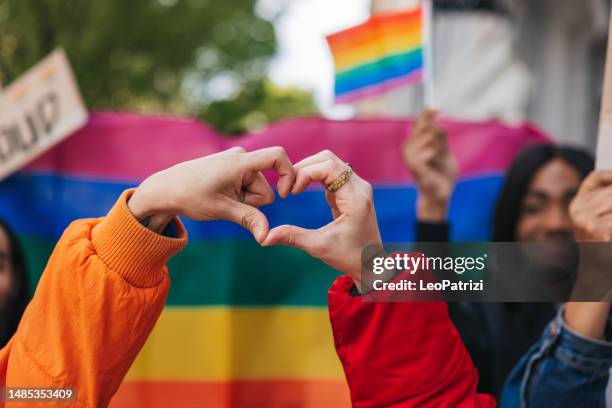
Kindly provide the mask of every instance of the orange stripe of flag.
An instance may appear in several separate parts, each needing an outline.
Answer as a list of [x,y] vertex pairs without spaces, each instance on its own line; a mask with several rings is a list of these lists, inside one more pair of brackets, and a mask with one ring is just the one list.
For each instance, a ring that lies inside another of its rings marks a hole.
[[413,11],[379,15],[374,17],[362,24],[334,34],[329,35],[327,38],[332,51],[340,50],[354,46],[380,37],[381,33],[388,34],[395,34],[410,33],[416,30],[421,30],[421,8]]
[[350,400],[348,386],[344,381],[326,380],[266,380],[219,382],[180,382],[166,381],[144,382],[127,382],[121,385],[117,393],[111,402],[110,408],[124,408],[145,407],[150,408],[185,407],[229,408],[233,407],[300,408],[350,408]]
[[401,40],[405,38],[411,38],[418,37],[421,43],[422,32],[421,27],[411,26],[406,27],[401,27],[399,30],[392,27],[388,27],[383,30],[372,30],[371,35],[362,35],[353,39],[351,43],[345,42],[329,43],[329,45],[333,55],[339,54],[345,52],[349,52],[357,48],[363,47],[365,45],[383,42],[389,39],[396,40]]

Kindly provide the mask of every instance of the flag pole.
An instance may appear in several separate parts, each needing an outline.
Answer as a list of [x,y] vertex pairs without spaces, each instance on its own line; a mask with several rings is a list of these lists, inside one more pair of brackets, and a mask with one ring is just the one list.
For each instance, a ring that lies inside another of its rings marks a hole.
[[423,20],[422,28],[423,44],[423,72],[424,100],[426,109],[438,109],[435,91],[433,69],[434,64],[433,55],[433,0],[423,0],[422,4]]
[[602,92],[601,109],[600,113],[596,160],[596,169],[601,170],[612,170],[612,19],[610,22],[609,35],[603,87]]

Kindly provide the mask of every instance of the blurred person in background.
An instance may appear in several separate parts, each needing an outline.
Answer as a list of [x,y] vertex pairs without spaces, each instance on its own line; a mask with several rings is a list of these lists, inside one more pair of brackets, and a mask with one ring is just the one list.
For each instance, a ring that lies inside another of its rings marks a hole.
[[16,330],[19,322],[26,306],[29,300],[29,286],[28,277],[24,254],[15,234],[4,221],[0,218],[0,347],[4,346],[12,336]]
[[[578,317],[597,310],[594,319],[597,333],[604,333],[609,305],[595,306],[579,303],[570,303],[564,313],[551,303],[486,303],[458,302],[449,304],[449,313],[480,373],[478,391],[492,394],[499,399],[503,387],[514,366],[540,338],[548,323],[557,315],[554,324],[564,328],[553,333],[556,339],[562,331],[567,342],[577,342],[585,346],[574,352],[573,358],[583,362],[592,354],[602,358],[596,369],[587,367],[586,371],[593,374],[592,381],[597,384],[603,399],[603,385],[607,380],[607,370],[612,362],[612,355],[607,356],[612,343],[602,342],[599,336],[592,337],[593,328],[585,329]],[[561,247],[576,240],[569,207],[583,180],[593,168],[593,159],[586,153],[572,148],[540,144],[529,147],[516,158],[508,171],[494,214],[492,237],[493,242],[557,242]],[[417,242],[446,242],[450,240],[448,210],[457,175],[455,161],[448,147],[444,131],[435,122],[436,112],[426,111],[420,115],[403,150],[403,157],[417,184]],[[512,374],[511,383],[518,384],[529,381],[537,383],[537,370],[532,370],[523,378],[526,368],[524,364]],[[542,357],[535,348],[522,361],[528,361],[536,355]],[[570,328],[582,328],[574,334]],[[601,366],[607,367],[602,374]],[[510,401],[508,393],[506,403]]]

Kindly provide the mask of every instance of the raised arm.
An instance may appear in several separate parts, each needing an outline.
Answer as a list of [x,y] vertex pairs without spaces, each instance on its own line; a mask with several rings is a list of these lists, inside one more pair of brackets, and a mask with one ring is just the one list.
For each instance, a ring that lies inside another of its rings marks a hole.
[[[594,253],[599,256],[599,252],[605,252],[604,256],[608,254],[612,239],[612,177],[612,171],[595,171],[585,179],[570,207],[570,211],[575,235],[578,242],[583,243],[587,246],[591,243],[599,244],[600,250]],[[610,302],[570,302],[566,304],[564,318],[568,328],[585,337],[597,340],[612,340],[606,338],[606,328],[610,311]],[[579,271],[576,287],[578,292],[593,293],[592,288],[585,286],[590,284],[589,280],[580,278],[596,278],[597,271],[591,270]],[[597,289],[602,291],[601,300],[612,291],[609,278],[605,277],[597,281],[604,286]],[[608,265],[610,258],[606,258],[602,260],[605,264],[603,273],[609,274]],[[602,244],[607,243],[604,248]],[[597,261],[592,259],[587,261]]]
[[73,406],[94,407],[107,406],[153,327],[164,305],[169,286],[166,262],[187,243],[186,233],[176,214],[199,220],[223,219],[241,223],[261,242],[268,233],[268,222],[257,207],[274,201],[274,193],[260,171],[274,168],[279,175],[278,191],[286,197],[294,181],[294,169],[282,148],[270,148],[250,153],[238,148],[180,164],[151,176],[134,191],[125,191],[105,218],[77,221],[70,225],[58,242],[38,285],[33,300],[27,308],[17,331],[7,346],[0,351],[0,387],[56,387],[72,388],[77,395]]
[[[349,384],[353,406],[358,408],[431,406],[442,407],[494,407],[493,398],[475,393],[478,375],[450,319],[444,302],[421,302],[387,303],[366,302],[362,300],[361,251],[367,246],[382,246],[374,208],[372,187],[354,172],[346,183],[335,192],[327,191],[326,198],[331,208],[334,221],[318,230],[308,230],[292,226],[281,226],[270,231],[263,245],[283,244],[298,247],[347,275],[341,277],[333,284],[328,293],[330,318],[337,352]],[[295,165],[297,177],[293,193],[300,193],[313,181],[328,187],[348,172],[348,166],[331,152],[322,152]]]
[[612,325],[609,302],[584,302],[588,300],[609,299],[610,289],[610,243],[612,239],[612,171],[596,171],[586,178],[570,207],[570,212],[577,242],[584,244],[580,247],[580,263],[573,295],[577,301],[566,303],[544,332],[539,342],[523,357],[506,382],[502,396],[502,406],[573,406],[604,407],[609,376],[609,371],[612,366]]
[[449,205],[457,175],[457,167],[456,162],[448,147],[445,131],[435,123],[436,111],[426,110],[418,117],[410,135],[404,144],[402,152],[404,163],[415,179],[417,190],[416,217],[418,222],[422,224],[447,224]]

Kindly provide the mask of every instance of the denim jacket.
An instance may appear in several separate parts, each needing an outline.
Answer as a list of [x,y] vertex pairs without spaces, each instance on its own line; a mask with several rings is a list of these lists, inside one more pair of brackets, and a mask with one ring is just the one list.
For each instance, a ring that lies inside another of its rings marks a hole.
[[[607,390],[610,370],[612,366],[612,343],[582,336],[575,333],[566,326],[563,317],[564,308],[561,307],[557,316],[546,328],[541,338],[517,364],[505,384],[500,403],[501,408],[565,407],[578,408],[593,408],[606,407],[606,400],[611,401],[612,384]],[[609,319],[606,329],[606,338],[610,340],[612,333],[612,320]]]

